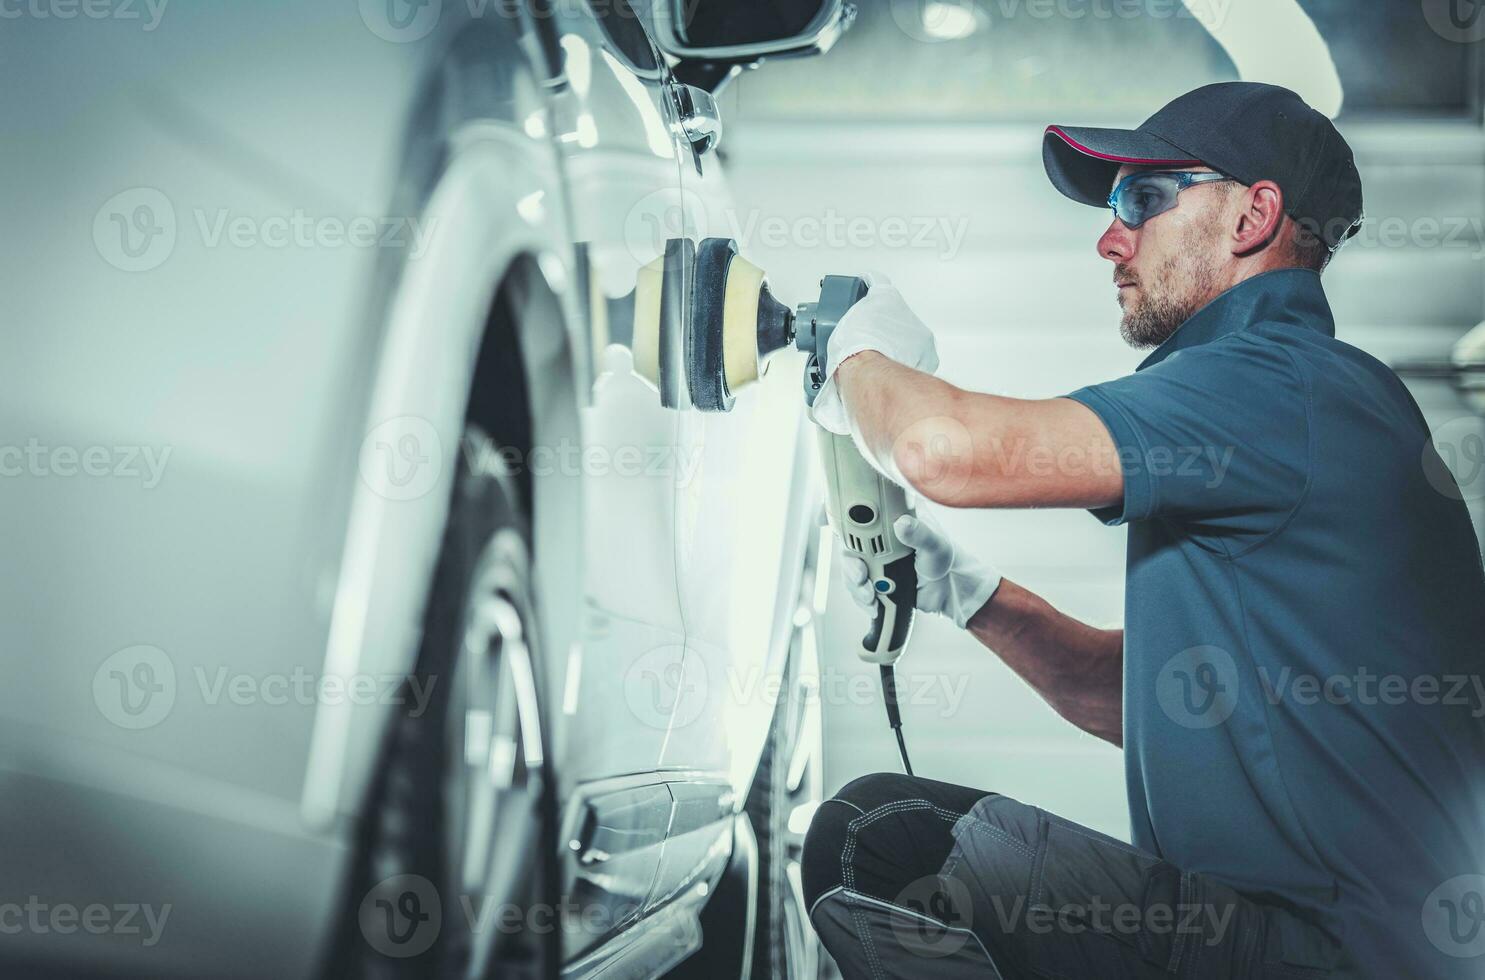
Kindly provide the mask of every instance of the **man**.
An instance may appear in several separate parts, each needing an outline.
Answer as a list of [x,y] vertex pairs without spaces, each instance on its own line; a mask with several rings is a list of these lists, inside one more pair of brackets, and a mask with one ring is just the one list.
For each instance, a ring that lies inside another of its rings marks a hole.
[[[1115,213],[1097,248],[1113,265],[1125,339],[1153,351],[1133,375],[1039,402],[967,392],[937,379],[932,335],[882,281],[839,324],[815,418],[854,439],[879,467],[933,502],[954,507],[1077,506],[1129,531],[1125,629],[1104,631],[1078,622],[955,548],[925,519],[903,518],[897,533],[918,550],[919,608],[947,615],[996,653],[1072,724],[1124,748],[1134,847],[994,793],[888,773],[856,779],[818,810],[804,848],[804,884],[813,923],[846,977],[1456,978],[1485,976],[1485,731],[1477,683],[1485,634],[1485,573],[1464,504],[1446,492],[1423,418],[1400,381],[1377,360],[1337,340],[1319,272],[1362,219],[1361,185],[1348,146],[1329,121],[1285,88],[1225,82],[1182,95],[1133,131],[1049,127],[1043,140],[1046,171],[1059,192]],[[872,601],[863,565],[848,569],[859,600]]]

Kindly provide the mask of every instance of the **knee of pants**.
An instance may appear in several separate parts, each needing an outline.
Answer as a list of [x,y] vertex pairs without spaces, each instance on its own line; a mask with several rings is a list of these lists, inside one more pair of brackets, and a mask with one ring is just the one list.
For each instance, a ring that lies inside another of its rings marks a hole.
[[863,779],[859,779],[844,787],[837,795],[823,802],[813,816],[804,841],[801,862],[801,871],[806,908],[812,908],[822,894],[842,884],[842,858],[847,842],[850,822],[863,815],[863,811],[848,795],[851,789]]
[[891,902],[916,879],[938,874],[953,845],[954,814],[966,811],[987,793],[896,773],[878,773],[854,779],[817,810],[805,839],[801,869],[807,907],[812,908],[819,897],[838,887],[849,887]]

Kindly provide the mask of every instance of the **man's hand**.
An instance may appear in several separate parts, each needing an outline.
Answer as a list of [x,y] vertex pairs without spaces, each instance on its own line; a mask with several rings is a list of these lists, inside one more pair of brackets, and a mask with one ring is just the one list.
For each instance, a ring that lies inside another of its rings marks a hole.
[[813,408],[813,419],[823,427],[838,434],[850,434],[850,423],[841,399],[835,373],[847,358],[867,350],[876,351],[896,362],[929,374],[935,373],[939,364],[933,334],[909,308],[899,292],[885,275],[874,273],[863,277],[869,288],[868,294],[845,313],[830,338],[825,367],[826,379],[817,395]]
[[[927,515],[904,515],[894,523],[893,530],[902,542],[916,551],[914,564],[917,574],[916,606],[921,611],[945,615],[963,630],[971,618],[988,602],[1001,584],[1002,576],[994,569],[955,547]],[[854,601],[870,610],[878,600],[868,577],[868,568],[864,561],[851,554],[843,554],[843,577]]]

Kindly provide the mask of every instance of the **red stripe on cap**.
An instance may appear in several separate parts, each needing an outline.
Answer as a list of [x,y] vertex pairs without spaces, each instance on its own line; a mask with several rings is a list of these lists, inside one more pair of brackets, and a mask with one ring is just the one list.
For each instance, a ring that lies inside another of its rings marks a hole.
[[1112,162],[1136,164],[1167,165],[1187,165],[1202,164],[1202,161],[1195,159],[1158,159],[1136,158],[1111,155],[1096,151],[1078,142],[1057,126],[1053,125],[1047,127],[1046,131],[1054,133],[1072,147],[1082,153],[1096,158]]

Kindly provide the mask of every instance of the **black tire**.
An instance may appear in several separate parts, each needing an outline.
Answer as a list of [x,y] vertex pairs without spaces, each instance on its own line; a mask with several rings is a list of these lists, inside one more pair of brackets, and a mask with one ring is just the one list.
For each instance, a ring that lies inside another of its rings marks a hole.
[[[789,828],[790,815],[803,803],[818,803],[821,795],[818,738],[819,686],[816,644],[806,633],[816,628],[814,612],[807,603],[814,590],[817,555],[817,539],[807,553],[801,589],[801,608],[810,614],[797,619],[775,714],[744,809],[757,839],[758,884],[751,972],[753,980],[817,980],[819,945],[803,911],[798,868],[804,835]],[[804,771],[800,771],[798,756],[801,751],[813,753]]]
[[[757,837],[758,851],[758,886],[751,976],[757,980],[788,980],[787,954],[783,947],[785,925],[783,910],[788,884],[782,875],[786,859],[783,840],[775,825],[785,804],[784,783],[788,761],[782,758],[782,735],[789,698],[781,697],[745,807],[747,815]],[[785,684],[791,683],[786,673]]]
[[[534,908],[554,909],[558,892],[555,801],[547,739],[539,717],[514,725],[506,790],[467,783],[470,749],[458,750],[486,684],[521,670],[529,692],[538,692],[539,639],[530,587],[531,536],[515,481],[505,472],[473,472],[467,459],[498,460],[498,453],[460,452],[448,520],[425,617],[415,678],[428,700],[420,715],[409,696],[389,734],[360,829],[358,856],[347,898],[348,923],[330,974],[372,980],[498,978],[554,980],[560,967],[561,939],[559,929],[530,930],[531,922],[554,922],[553,916],[528,914]],[[466,812],[475,792],[495,796],[485,849],[495,870],[473,896],[460,871],[469,864],[466,840],[484,834],[484,821],[469,820]],[[508,625],[516,615],[523,626],[486,636],[482,647],[469,638],[485,624],[474,604],[495,582],[500,584],[489,600]],[[511,740],[500,737],[505,717],[498,705],[489,711],[491,737],[482,748],[491,753]],[[492,913],[514,906],[522,908],[519,928]],[[531,752],[524,732],[539,731],[540,752]],[[493,906],[489,919],[471,921],[471,913]],[[472,425],[465,439],[487,438]],[[523,718],[540,699],[527,697]]]

